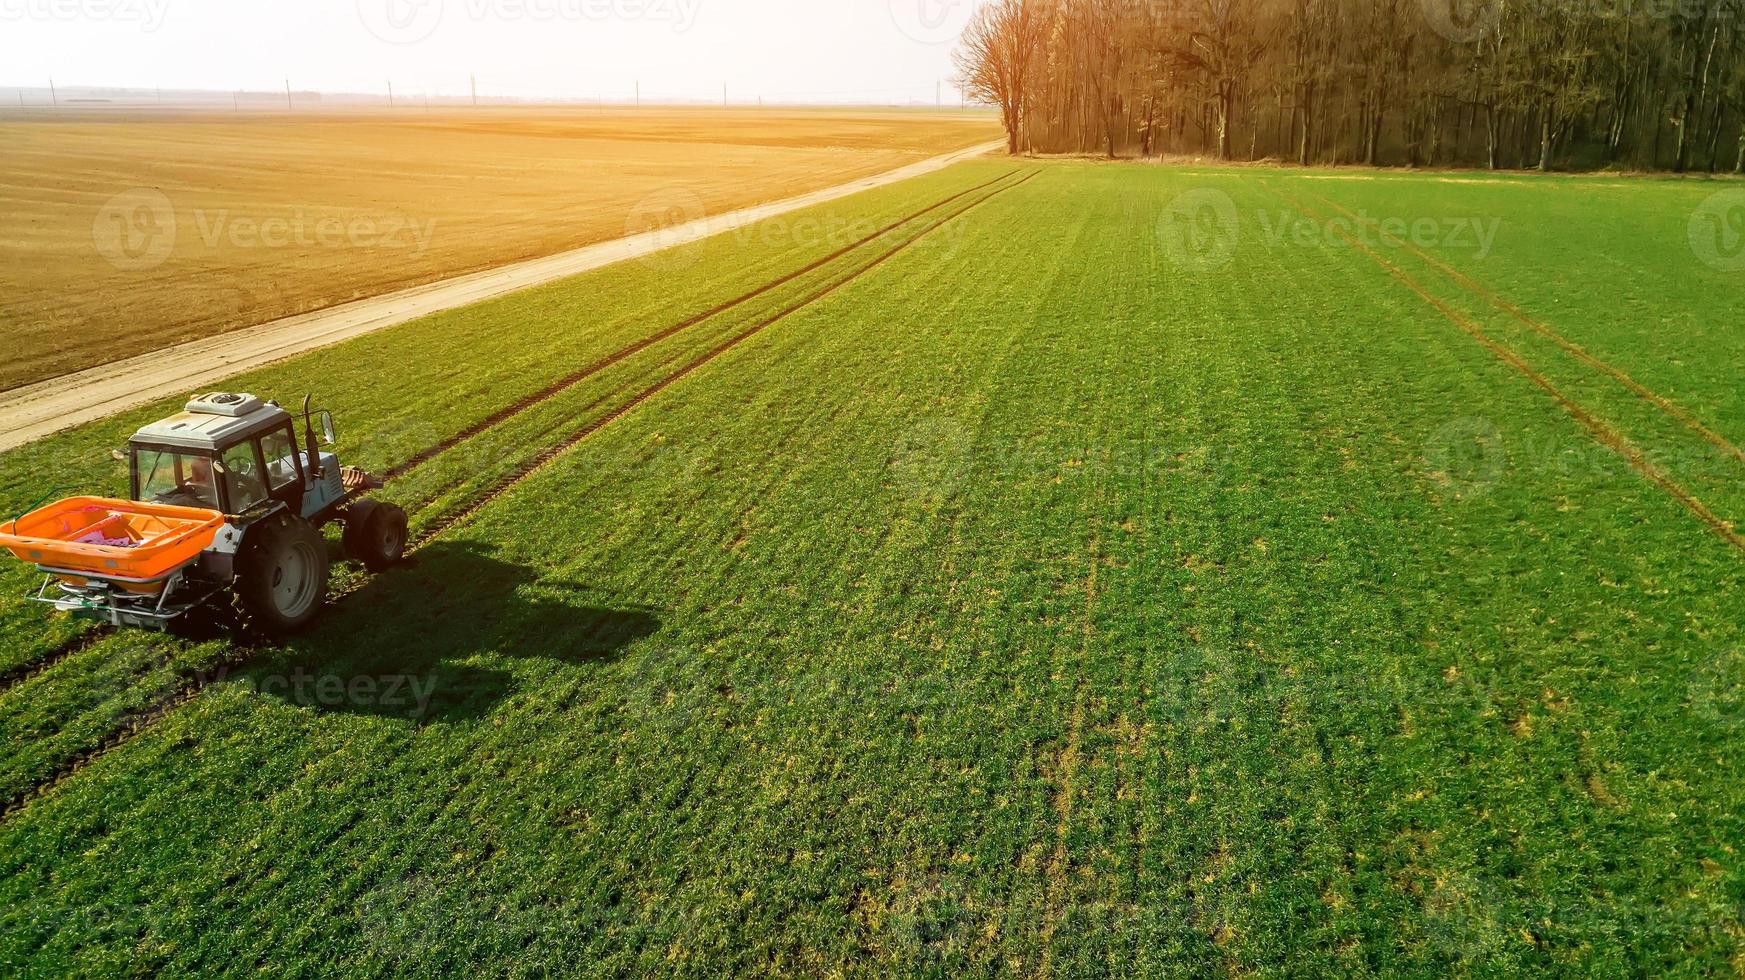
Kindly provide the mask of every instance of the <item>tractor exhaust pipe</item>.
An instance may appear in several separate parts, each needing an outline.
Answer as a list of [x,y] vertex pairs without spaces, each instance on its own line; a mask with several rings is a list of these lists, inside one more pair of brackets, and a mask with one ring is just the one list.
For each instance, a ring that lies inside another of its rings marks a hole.
[[313,426],[312,405],[312,393],[305,395],[302,408],[305,423],[306,439],[307,468],[308,472],[313,473],[320,468],[319,443]]

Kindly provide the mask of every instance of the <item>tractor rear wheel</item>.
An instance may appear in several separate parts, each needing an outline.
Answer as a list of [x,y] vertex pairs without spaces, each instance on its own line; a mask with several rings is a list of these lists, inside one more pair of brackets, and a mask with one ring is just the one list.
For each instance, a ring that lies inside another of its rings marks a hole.
[[346,554],[363,565],[371,572],[379,573],[397,564],[404,558],[409,537],[407,513],[397,505],[365,500],[352,505],[346,514],[343,541]]
[[289,635],[309,627],[319,615],[326,600],[330,571],[325,538],[306,520],[281,513],[251,528],[237,563],[237,593],[251,621],[272,635]]

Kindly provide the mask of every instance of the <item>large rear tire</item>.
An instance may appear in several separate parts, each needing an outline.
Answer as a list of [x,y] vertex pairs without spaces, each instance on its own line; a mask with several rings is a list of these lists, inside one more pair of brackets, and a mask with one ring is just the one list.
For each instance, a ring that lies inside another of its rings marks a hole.
[[409,522],[405,511],[397,505],[365,500],[353,504],[346,513],[343,543],[346,555],[362,564],[372,573],[382,572],[401,562],[405,556],[409,535]]
[[237,593],[250,622],[271,635],[290,635],[307,628],[318,618],[326,601],[330,571],[325,538],[307,521],[281,513],[251,528],[243,549],[238,556]]

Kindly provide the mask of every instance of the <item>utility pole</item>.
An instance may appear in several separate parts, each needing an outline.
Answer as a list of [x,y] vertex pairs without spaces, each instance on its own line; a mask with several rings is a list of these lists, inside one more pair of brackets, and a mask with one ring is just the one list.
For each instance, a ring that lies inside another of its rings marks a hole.
[[240,113],[240,89],[233,94],[233,104],[234,110],[238,113]]
[[728,107],[728,86],[724,81],[723,88],[723,107]]
[[285,87],[287,106],[288,111],[294,111],[290,80],[287,78],[285,82]]
[[391,79],[387,83],[388,106],[392,109],[395,104],[393,89]]
[[478,104],[478,100],[476,80],[476,74],[469,76],[471,91],[471,100],[472,106],[476,108]]
[[942,108],[943,104],[942,89],[942,81],[936,80],[936,108]]
[[58,107],[58,93],[52,76],[49,80],[49,86],[51,94],[51,106]]
[[635,106],[639,109],[641,105],[640,88],[640,82],[638,79],[635,83]]

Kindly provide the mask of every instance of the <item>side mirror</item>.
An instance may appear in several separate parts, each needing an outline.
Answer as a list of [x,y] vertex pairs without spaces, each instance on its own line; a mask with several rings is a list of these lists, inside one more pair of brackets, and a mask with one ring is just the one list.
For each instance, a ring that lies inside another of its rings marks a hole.
[[330,411],[323,411],[318,414],[324,443],[328,445],[335,445],[337,441],[337,435],[335,423]]

